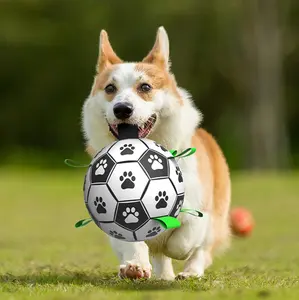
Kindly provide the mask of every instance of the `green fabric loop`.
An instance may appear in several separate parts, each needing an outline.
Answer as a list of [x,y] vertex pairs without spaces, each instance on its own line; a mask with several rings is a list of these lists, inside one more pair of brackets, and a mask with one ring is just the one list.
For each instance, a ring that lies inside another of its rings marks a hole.
[[87,167],[90,165],[81,164],[70,159],[65,159],[64,162],[67,166],[78,168],[83,167],[81,168],[85,167]]
[[[162,217],[152,218],[158,221],[164,228],[168,229],[172,228],[176,228],[180,227],[180,222],[179,220],[175,218],[170,216],[165,216],[167,217]],[[198,210],[190,209],[186,208],[182,208],[180,211],[180,212],[185,213],[187,213],[197,217],[203,217],[203,214]],[[86,218],[88,219],[83,219],[78,221],[75,225],[76,228],[84,227],[85,226],[91,222],[94,221],[90,218]]]
[[90,218],[86,218],[88,219],[83,219],[77,222],[75,225],[76,228],[83,227],[90,223],[91,221],[92,223],[92,219]]
[[180,157],[183,156],[190,151],[191,148],[188,148],[186,149],[180,153],[176,155],[176,157]]
[[177,155],[175,156],[178,157],[186,157],[191,155],[195,153],[196,152],[196,148],[189,148],[185,150],[184,151]]
[[177,155],[177,150],[173,150],[173,149],[168,151],[175,157],[176,153]]
[[203,215],[200,211],[192,209],[184,208],[183,208],[179,211],[181,212],[190,214],[197,217],[203,217]]
[[[180,158],[189,156],[195,153],[196,152],[196,148],[188,148],[181,152],[182,153],[176,154],[179,152],[176,150],[169,150],[170,153],[176,158],[176,157],[180,157]],[[64,162],[67,166],[77,168],[86,168],[90,166],[86,164],[82,164],[70,159],[65,159]]]
[[195,153],[196,152],[196,148],[188,148],[186,149],[180,153],[178,154],[177,155],[177,150],[170,150],[170,151],[173,156],[173,157],[177,158],[177,157],[181,158],[189,156]]

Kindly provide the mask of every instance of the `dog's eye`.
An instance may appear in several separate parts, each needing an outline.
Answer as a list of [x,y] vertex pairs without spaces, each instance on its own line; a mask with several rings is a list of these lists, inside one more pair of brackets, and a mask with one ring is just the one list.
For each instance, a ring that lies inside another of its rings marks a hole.
[[152,87],[148,84],[146,83],[144,83],[140,85],[138,89],[142,92],[146,92],[144,93],[151,91]]
[[105,91],[107,94],[111,94],[115,93],[117,89],[115,85],[111,84],[110,84],[105,87]]

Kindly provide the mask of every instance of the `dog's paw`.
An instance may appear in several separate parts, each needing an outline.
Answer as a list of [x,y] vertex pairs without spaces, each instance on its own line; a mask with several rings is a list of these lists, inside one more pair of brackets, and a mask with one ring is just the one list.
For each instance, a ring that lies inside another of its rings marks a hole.
[[200,279],[203,274],[199,274],[194,272],[181,272],[176,276],[176,280],[183,280],[191,278]]
[[125,265],[120,265],[119,273],[119,277],[121,278],[138,279],[144,278],[145,279],[149,279],[151,276],[151,272],[152,270],[151,265],[145,266],[141,266],[140,264],[134,263],[128,263]]
[[173,281],[175,279],[175,275],[170,273],[164,273],[160,275],[158,279],[168,281]]

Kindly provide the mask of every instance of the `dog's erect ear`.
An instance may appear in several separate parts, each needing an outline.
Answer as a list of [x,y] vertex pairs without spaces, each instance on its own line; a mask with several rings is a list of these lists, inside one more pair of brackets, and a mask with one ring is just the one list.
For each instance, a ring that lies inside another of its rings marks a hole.
[[112,48],[110,43],[109,40],[107,32],[103,29],[100,34],[99,49],[99,54],[97,66],[97,71],[99,74],[102,70],[110,65],[115,64],[122,63],[122,61],[116,54]]
[[157,32],[155,44],[150,52],[143,60],[144,63],[156,64],[158,66],[165,69],[169,70],[170,66],[169,57],[169,41],[167,33],[163,26],[159,27]]

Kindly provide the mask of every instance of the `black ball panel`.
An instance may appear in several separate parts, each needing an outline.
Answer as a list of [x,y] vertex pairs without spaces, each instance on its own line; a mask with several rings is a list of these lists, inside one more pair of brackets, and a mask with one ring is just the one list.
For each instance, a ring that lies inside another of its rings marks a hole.
[[131,201],[129,202],[122,202],[118,203],[116,215],[115,220],[115,222],[126,229],[133,231],[134,231],[140,227],[149,220],[149,217],[146,212],[141,202],[139,201]]
[[92,166],[91,175],[91,182],[94,183],[105,183],[115,166],[115,163],[110,156],[107,153],[103,155],[96,159]]
[[171,213],[170,211],[170,216],[175,217],[177,217],[179,215],[180,211],[181,207],[182,208],[184,200],[184,194],[182,194],[177,196],[177,199],[173,207]]
[[169,168],[168,159],[164,155],[153,150],[148,150],[142,157],[139,162],[140,164],[146,172],[151,179],[167,177],[169,174]]

